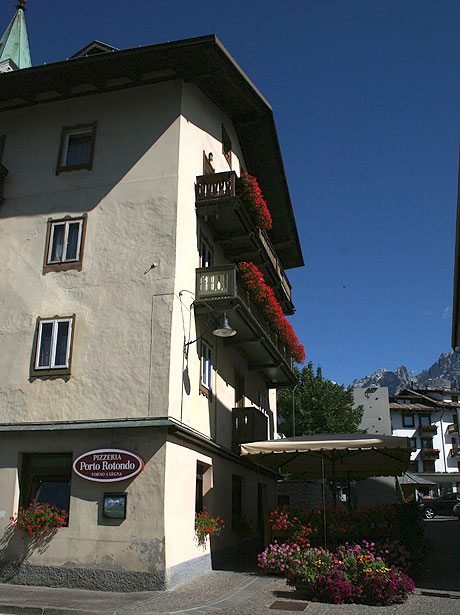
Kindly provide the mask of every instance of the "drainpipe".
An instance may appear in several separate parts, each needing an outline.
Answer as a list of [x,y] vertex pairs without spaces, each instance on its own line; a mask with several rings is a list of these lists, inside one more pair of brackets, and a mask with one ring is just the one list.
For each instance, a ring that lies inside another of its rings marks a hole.
[[297,384],[293,386],[291,390],[292,398],[292,420],[293,426],[292,430],[294,438],[296,434],[295,427],[295,391],[299,383],[297,383]]

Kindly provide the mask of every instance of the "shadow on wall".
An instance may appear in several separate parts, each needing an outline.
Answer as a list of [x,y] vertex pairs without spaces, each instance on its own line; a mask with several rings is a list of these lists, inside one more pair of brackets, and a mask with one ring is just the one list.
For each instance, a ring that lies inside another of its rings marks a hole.
[[0,582],[7,583],[15,577],[22,564],[35,552],[42,554],[48,549],[50,543],[57,532],[56,528],[40,540],[24,535],[21,531],[15,530],[10,524],[5,530],[3,535],[0,540]]

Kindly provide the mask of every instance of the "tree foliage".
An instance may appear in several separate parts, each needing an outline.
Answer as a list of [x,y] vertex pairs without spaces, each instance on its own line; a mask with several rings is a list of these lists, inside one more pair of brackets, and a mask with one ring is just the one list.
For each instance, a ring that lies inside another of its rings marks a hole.
[[[323,433],[359,433],[359,425],[362,419],[363,407],[353,407],[354,401],[353,392],[334,382],[323,378],[321,367],[317,366],[316,375],[311,362],[301,370],[294,368],[298,381],[294,394],[295,422],[295,432],[296,436]],[[292,389],[282,389],[277,392],[278,415],[280,423],[279,430],[287,436],[292,436]]]

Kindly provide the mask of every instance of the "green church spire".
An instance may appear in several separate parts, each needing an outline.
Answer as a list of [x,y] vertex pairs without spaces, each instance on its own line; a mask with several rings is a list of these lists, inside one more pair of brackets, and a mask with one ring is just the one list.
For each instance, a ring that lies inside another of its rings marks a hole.
[[26,0],[18,0],[16,13],[8,26],[0,41],[0,63],[9,61],[13,63],[18,69],[22,69],[31,67],[31,62],[27,32],[24,14]]

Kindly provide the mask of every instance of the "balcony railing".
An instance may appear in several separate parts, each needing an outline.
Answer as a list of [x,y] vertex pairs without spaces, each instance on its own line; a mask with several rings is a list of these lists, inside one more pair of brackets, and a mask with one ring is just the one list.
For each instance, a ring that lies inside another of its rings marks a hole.
[[242,408],[234,408],[232,411],[232,449],[239,454],[239,445],[243,443],[267,440],[268,436],[268,416],[263,412],[257,408],[253,407],[246,407]]
[[274,248],[266,232],[256,227],[245,207],[236,194],[236,175],[233,171],[200,176],[196,178],[195,191],[197,214],[204,219],[212,229],[216,240],[222,247],[227,257],[234,262],[245,260],[252,260],[257,266],[262,268],[267,283],[273,287],[285,313],[292,314],[294,310],[292,303],[292,288]]
[[266,378],[272,381],[274,387],[295,382],[295,377],[292,371],[292,359],[290,354],[268,322],[263,312],[252,301],[248,293],[240,283],[237,265],[225,265],[213,267],[196,269],[196,286],[195,311],[199,314],[203,310],[202,306],[206,305],[206,314],[211,310],[218,314],[225,311],[231,326],[238,332],[236,336],[228,339],[225,343],[232,346],[241,347],[242,351],[250,359],[250,368],[265,371]]
[[424,460],[435,460],[439,458],[439,453],[440,453],[439,449],[425,448],[426,449],[421,449],[421,459]]
[[430,425],[420,425],[419,428],[419,434],[422,436],[427,435],[431,436],[437,434],[437,425],[433,424],[428,424]]
[[454,459],[459,459],[460,457],[460,450],[458,446],[452,446],[452,447],[449,453],[449,456]]
[[459,430],[458,425],[457,423],[452,423],[447,426],[447,434],[452,435],[457,435],[459,434]]

